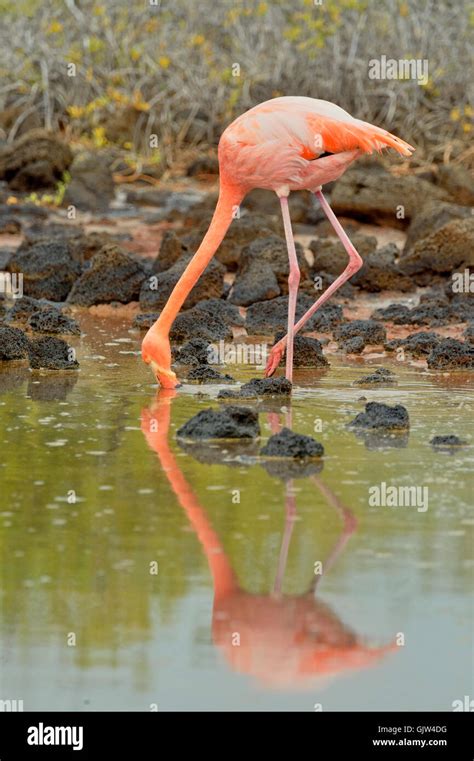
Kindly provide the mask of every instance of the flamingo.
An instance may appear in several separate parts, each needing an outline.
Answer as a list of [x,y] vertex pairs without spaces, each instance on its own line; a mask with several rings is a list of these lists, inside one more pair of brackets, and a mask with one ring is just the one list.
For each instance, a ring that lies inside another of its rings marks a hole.
[[[340,107],[327,101],[306,97],[286,96],[265,101],[242,114],[224,130],[218,145],[219,173],[219,197],[210,225],[198,249],[174,288],[158,319],[149,329],[142,342],[142,359],[150,365],[157,380],[163,388],[172,389],[179,384],[171,368],[170,329],[187,296],[216,252],[247,193],[256,188],[272,190],[277,194],[280,202],[289,259],[288,333],[272,347],[265,371],[267,377],[273,374],[286,348],[285,376],[292,382],[294,336],[315,312],[361,267],[363,262],[322,193],[322,185],[339,178],[358,157],[389,146],[403,156],[410,156],[414,148],[388,131],[353,117]],[[296,302],[300,276],[288,205],[289,193],[298,190],[307,190],[314,193],[349,256],[349,264],[295,325]]]

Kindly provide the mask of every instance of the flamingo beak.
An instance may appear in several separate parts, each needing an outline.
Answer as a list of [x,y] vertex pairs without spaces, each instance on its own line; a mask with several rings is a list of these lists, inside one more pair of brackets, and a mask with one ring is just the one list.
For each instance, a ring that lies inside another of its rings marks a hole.
[[176,374],[170,370],[167,370],[158,365],[154,360],[150,359],[149,363],[155,377],[157,381],[163,388],[170,389],[174,389],[179,385],[177,379]]

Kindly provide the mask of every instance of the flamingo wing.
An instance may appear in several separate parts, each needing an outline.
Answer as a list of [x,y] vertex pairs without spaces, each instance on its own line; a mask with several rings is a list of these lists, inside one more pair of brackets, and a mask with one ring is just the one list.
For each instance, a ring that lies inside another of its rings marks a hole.
[[403,156],[409,156],[414,149],[406,142],[383,129],[354,118],[340,107],[326,101],[300,97],[281,97],[260,104],[241,115],[224,131],[219,146],[219,157],[222,171],[243,186],[275,188],[288,182],[302,185],[314,158],[326,163],[326,169],[330,169],[332,157],[317,159],[321,153],[344,154],[344,168],[361,153],[371,153],[390,146]]
[[414,149],[411,145],[387,131],[374,125],[355,119],[350,122],[344,122],[323,116],[317,116],[309,115],[308,121],[315,134],[321,134],[325,150],[334,153],[339,153],[358,149],[366,153],[371,153],[375,150],[379,151],[386,147],[391,147],[404,156],[410,156]]
[[301,130],[298,126],[298,119],[303,119],[311,134],[305,134],[306,140],[301,147],[310,152],[314,149],[314,143],[315,137],[321,135],[323,146],[323,151],[334,153],[358,149],[370,153],[374,150],[380,150],[385,147],[392,147],[402,155],[409,156],[413,152],[414,148],[406,142],[385,130],[376,126],[353,117],[341,107],[327,101],[303,97],[288,97],[274,98],[265,102],[246,113],[250,114],[255,113],[271,115],[278,112],[286,113],[290,118],[290,124],[294,125],[296,136],[302,137]]

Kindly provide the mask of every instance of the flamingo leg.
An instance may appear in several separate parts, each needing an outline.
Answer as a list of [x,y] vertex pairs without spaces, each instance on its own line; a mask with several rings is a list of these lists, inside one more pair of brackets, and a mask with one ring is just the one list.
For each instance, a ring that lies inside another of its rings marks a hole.
[[[337,235],[341,241],[349,257],[349,262],[346,268],[316,301],[294,326],[291,338],[292,342],[294,336],[323,304],[353,275],[359,270],[363,263],[363,261],[348,237],[321,191],[317,191],[315,194],[334,229]],[[289,331],[288,335],[284,337],[276,344],[272,347],[265,371],[265,376],[268,377],[273,374],[280,361],[282,355],[289,340]]]
[[293,492],[293,480],[288,480],[285,486],[285,509],[286,511],[284,531],[280,551],[276,576],[272,594],[275,597],[281,597],[283,581],[287,563],[288,555],[291,539],[293,533],[296,515],[296,498]]
[[300,272],[292,230],[287,197],[280,197],[284,228],[288,252],[289,262],[289,270],[288,285],[289,289],[288,308],[287,348],[286,359],[286,369],[285,374],[287,379],[292,383],[293,367],[293,344],[295,324],[296,306],[297,296],[300,279]]
[[328,572],[342,553],[351,536],[357,530],[357,520],[352,511],[345,507],[341,501],[322,480],[315,475],[310,478],[322,495],[325,500],[335,509],[343,523],[343,529],[328,557],[323,565],[323,574],[321,575],[315,575],[312,585],[312,592],[314,593],[319,582],[324,574]]

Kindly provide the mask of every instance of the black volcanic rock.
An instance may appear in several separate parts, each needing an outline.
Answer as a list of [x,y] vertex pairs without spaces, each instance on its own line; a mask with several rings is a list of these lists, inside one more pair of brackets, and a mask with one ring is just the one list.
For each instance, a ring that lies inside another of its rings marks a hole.
[[406,408],[399,404],[394,406],[390,406],[383,403],[370,402],[366,404],[364,413],[359,413],[348,426],[355,428],[395,430],[393,429],[405,430],[409,428],[409,417]]
[[8,263],[8,271],[15,273],[22,273],[24,295],[38,299],[44,298],[53,301],[60,302],[65,300],[81,271],[80,263],[73,258],[71,251],[67,242],[53,240],[49,242],[40,242],[30,247],[22,246],[12,255]]
[[210,408],[202,410],[185,423],[177,432],[177,438],[206,440],[213,439],[226,439],[255,438],[260,435],[260,430],[257,413],[246,407],[232,406],[226,406],[221,409]]
[[234,378],[227,374],[222,374],[206,363],[202,365],[199,365],[190,370],[187,375],[187,380],[192,382],[192,381],[200,383],[223,383],[234,382]]
[[339,340],[346,341],[353,338],[360,337],[368,344],[383,344],[386,339],[386,333],[385,329],[380,323],[373,320],[354,320],[336,328],[334,332],[334,337]]
[[277,434],[272,435],[265,446],[260,451],[261,456],[270,457],[304,459],[309,458],[323,457],[324,452],[324,447],[318,442],[309,436],[296,433],[285,427]]
[[80,335],[81,331],[79,325],[76,320],[62,313],[59,309],[53,308],[45,308],[33,313],[32,313],[28,320],[27,325],[32,331],[40,333],[48,333],[63,334]]
[[75,358],[75,354],[71,348],[64,340],[52,336],[48,336],[30,342],[28,350],[30,362],[30,367],[33,369],[66,370],[77,369],[79,365]]
[[23,331],[18,328],[0,325],[0,361],[16,360],[26,358],[28,355],[28,350],[29,342]]
[[[323,354],[321,342],[317,339],[297,334],[294,338],[294,344],[293,367],[299,367],[320,368],[329,367],[329,363],[327,359]],[[275,336],[275,344],[285,335],[282,331]],[[285,366],[285,355],[280,361],[280,366]]]
[[247,383],[243,384],[238,391],[228,390],[221,390],[218,395],[218,399],[253,399],[261,397],[276,396],[287,396],[291,395],[292,385],[285,377],[279,378],[261,378],[253,379]]
[[145,273],[142,266],[138,261],[114,244],[105,246],[90,259],[88,268],[84,270],[81,276],[75,283],[68,297],[68,303],[84,306],[115,302],[128,303],[138,299],[142,285],[145,279]]
[[437,370],[474,369],[474,345],[466,343],[450,338],[446,338],[438,343],[432,350],[428,357],[427,362],[429,368]]

